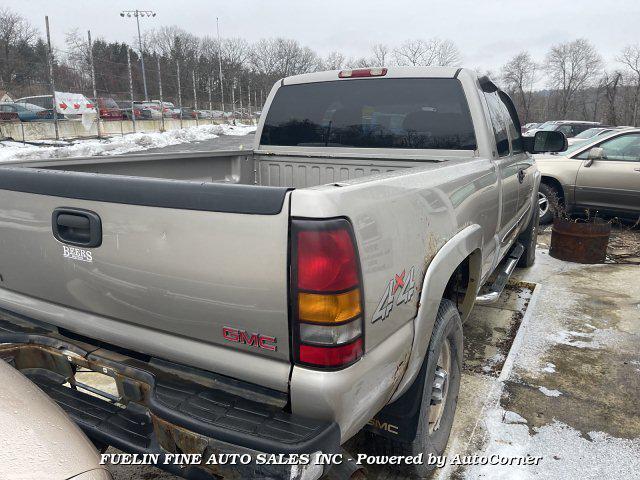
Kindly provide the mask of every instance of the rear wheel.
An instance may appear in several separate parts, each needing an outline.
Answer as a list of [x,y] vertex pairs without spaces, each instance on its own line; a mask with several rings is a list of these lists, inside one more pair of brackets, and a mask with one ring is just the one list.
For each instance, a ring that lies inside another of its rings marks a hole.
[[542,224],[548,224],[553,220],[554,214],[558,204],[559,198],[559,192],[552,186],[542,183],[539,188],[538,196],[539,218],[539,222]]
[[[378,454],[414,456],[423,452],[423,462],[427,460],[430,454],[438,456],[444,453],[450,434],[457,404],[462,364],[463,340],[462,325],[459,313],[454,303],[449,300],[442,300],[437,315],[430,341],[425,372],[425,379],[420,408],[417,418],[418,423],[415,436],[410,442],[406,442],[375,436],[369,439],[375,443],[374,448]],[[414,478],[426,478],[436,466],[424,463],[420,465],[409,465],[404,472]]]

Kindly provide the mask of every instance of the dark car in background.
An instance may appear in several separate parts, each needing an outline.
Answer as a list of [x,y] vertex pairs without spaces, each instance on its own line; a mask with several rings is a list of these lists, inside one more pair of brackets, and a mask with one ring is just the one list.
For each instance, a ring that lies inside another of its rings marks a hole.
[[189,107],[178,107],[177,106],[176,111],[178,114],[178,116],[184,119],[193,118],[193,119],[198,118],[199,118],[198,112],[196,112],[193,108]]
[[151,109],[147,107],[144,107],[142,103],[138,102],[133,102],[133,110],[131,101],[116,101],[116,103],[120,109],[124,118],[128,120],[132,120],[133,116],[135,115],[136,120],[149,120],[153,118]]
[[91,100],[97,108],[101,119],[106,120],[121,120],[125,118],[122,111],[114,99],[110,97],[100,97]]

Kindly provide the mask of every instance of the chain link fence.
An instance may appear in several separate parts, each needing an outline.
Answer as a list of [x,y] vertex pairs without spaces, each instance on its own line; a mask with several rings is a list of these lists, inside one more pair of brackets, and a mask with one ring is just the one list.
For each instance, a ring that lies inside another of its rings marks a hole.
[[[0,104],[0,139],[27,142],[104,137],[139,132],[160,132],[195,126],[226,123],[256,124],[265,97],[264,88],[253,87],[249,79],[223,77],[217,70],[188,69],[178,60],[172,61],[163,57],[144,53],[144,71],[141,55],[122,42],[120,51],[104,50],[104,42],[94,45],[88,32],[86,55],[78,60],[78,52],[53,47],[46,43],[35,58],[25,60],[27,74],[11,92],[11,99],[5,98]],[[61,99],[69,94],[85,100],[70,104]]]

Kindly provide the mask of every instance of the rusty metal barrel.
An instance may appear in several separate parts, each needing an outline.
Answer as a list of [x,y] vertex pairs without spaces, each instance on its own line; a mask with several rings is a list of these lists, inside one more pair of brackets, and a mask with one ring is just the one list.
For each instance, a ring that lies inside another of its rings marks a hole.
[[553,257],[558,259],[577,263],[590,264],[604,263],[611,230],[611,224],[603,221],[588,222],[572,222],[556,218],[553,223],[550,249],[549,254]]

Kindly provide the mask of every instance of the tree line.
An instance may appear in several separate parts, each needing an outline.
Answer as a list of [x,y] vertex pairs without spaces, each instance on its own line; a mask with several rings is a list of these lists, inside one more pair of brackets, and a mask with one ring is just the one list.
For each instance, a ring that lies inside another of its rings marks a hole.
[[[207,108],[210,97],[215,108],[220,108],[222,90],[228,111],[233,98],[236,107],[251,104],[259,108],[274,82],[286,76],[324,70],[384,66],[461,66],[464,58],[454,41],[438,38],[406,40],[396,45],[373,44],[367,56],[347,57],[338,50],[323,56],[296,40],[279,37],[262,39],[253,43],[239,37],[217,39],[213,36],[197,36],[177,26],[165,26],[144,32],[142,52],[124,42],[109,42],[100,38],[94,39],[91,52],[85,32],[73,30],[66,33],[64,45],[53,49],[54,77],[57,90],[80,92],[92,96],[91,63],[92,56],[98,94],[129,99],[129,74],[126,51],[130,53],[133,87],[137,99],[142,99],[143,85],[140,56],[144,55],[146,77],[150,98],[158,99],[161,80],[164,99],[178,103],[178,89],[184,105],[193,105],[196,99],[200,108]],[[626,46],[606,64],[596,48],[585,38],[550,46],[545,58],[535,59],[526,51],[519,53],[498,69],[486,72],[511,95],[524,123],[552,119],[592,120],[617,125],[633,125],[637,124],[640,95],[640,44]],[[0,88],[11,93],[14,97],[49,93],[47,42],[34,26],[19,14],[3,7],[0,11]]]

